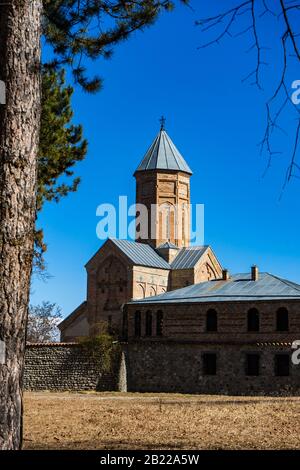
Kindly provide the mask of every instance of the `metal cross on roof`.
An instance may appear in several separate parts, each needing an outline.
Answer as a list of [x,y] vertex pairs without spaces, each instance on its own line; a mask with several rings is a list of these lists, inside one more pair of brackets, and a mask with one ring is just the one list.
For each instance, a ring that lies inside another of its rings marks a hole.
[[161,130],[164,130],[165,129],[165,125],[166,119],[164,116],[162,116],[159,121],[160,121],[161,125]]

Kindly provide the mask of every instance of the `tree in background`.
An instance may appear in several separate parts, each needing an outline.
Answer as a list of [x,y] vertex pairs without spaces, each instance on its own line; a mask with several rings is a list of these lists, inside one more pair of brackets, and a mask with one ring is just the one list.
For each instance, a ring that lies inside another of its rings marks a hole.
[[[102,81],[99,75],[89,78],[85,62],[90,60],[94,61],[99,58],[109,59],[112,55],[113,47],[122,41],[126,40],[133,32],[141,30],[153,24],[162,11],[171,11],[174,7],[174,1],[168,0],[44,0],[44,33],[46,41],[53,48],[53,60],[48,64],[51,68],[55,67],[68,66],[72,71],[75,82],[81,85],[86,91],[95,92],[101,87]],[[178,0],[182,3],[188,4],[190,0]]]
[[[87,1],[69,0],[44,0],[44,31],[45,39],[53,48],[53,60],[44,65],[42,83],[42,111],[38,168],[38,180],[37,209],[41,211],[44,201],[58,201],[69,193],[77,190],[81,178],[74,178],[72,184],[58,182],[59,178],[73,176],[73,171],[69,169],[74,166],[76,162],[84,159],[87,151],[87,142],[82,139],[82,127],[71,125],[73,114],[71,108],[71,97],[74,89],[70,86],[65,87],[65,70],[61,67],[69,67],[73,74],[74,81],[83,87],[87,92],[95,92],[101,88],[102,81],[99,76],[89,79],[84,61],[100,58],[109,59],[112,54],[112,47],[129,37],[134,32],[152,24],[157,18],[161,10],[173,10],[174,2],[167,0],[113,1],[91,0]],[[45,269],[43,254],[46,250],[46,246],[42,229],[37,229],[35,236],[34,272],[41,275]],[[182,3],[188,4],[188,0],[181,0]]]
[[[74,174],[73,166],[85,158],[87,151],[87,141],[82,138],[82,126],[72,124],[73,113],[71,105],[71,99],[74,89],[70,86],[65,86],[65,73],[63,69],[58,71],[45,68],[42,75],[42,104],[40,138],[38,161],[37,200],[37,211],[41,210],[46,201],[58,201],[69,193],[76,191],[80,182],[80,177],[73,178]],[[35,242],[34,271],[41,275],[45,268],[43,253],[47,250],[42,229],[36,229]]]
[[5,364],[0,364],[0,449],[19,449],[22,443],[22,381],[25,346],[25,334],[28,311],[29,293],[35,234],[37,171],[41,108],[41,36],[44,35],[46,42],[52,47],[53,59],[47,66],[50,70],[59,71],[61,67],[71,67],[75,81],[87,91],[94,92],[100,88],[101,80],[98,76],[89,78],[84,61],[110,57],[114,46],[128,38],[132,33],[152,24],[163,10],[171,10],[173,3],[165,0],[7,0],[0,4],[0,78],[6,85],[6,104],[0,106],[0,340],[5,343]]
[[[244,38],[248,43],[246,52],[255,56],[253,68],[245,74],[244,81],[256,86],[262,91],[266,88],[266,126],[260,146],[260,151],[267,154],[267,170],[271,166],[273,158],[283,152],[278,147],[276,140],[278,132],[287,135],[286,129],[282,127],[281,121],[285,114],[289,114],[294,134],[290,157],[284,183],[283,190],[292,177],[300,178],[300,166],[296,160],[299,141],[300,125],[299,91],[294,101],[292,85],[297,77],[291,77],[289,72],[294,64],[299,64],[300,58],[300,1],[294,0],[237,0],[227,8],[222,6],[221,12],[219,6],[216,2],[217,12],[211,16],[200,19],[196,23],[201,29],[203,35],[209,35],[199,48],[206,47],[219,44],[227,38]],[[267,65],[272,67],[271,74],[268,76]],[[300,81],[293,85],[295,89],[300,86]],[[214,1],[209,5],[214,7]]]
[[29,290],[33,251],[36,196],[36,176],[40,121],[41,98],[40,61],[41,52],[40,47],[42,0],[25,0],[19,1],[7,0],[0,4],[0,78],[6,85],[6,104],[0,105],[0,339],[5,343],[5,363],[0,365],[0,449],[16,449],[20,447],[22,439],[21,421],[22,413],[22,378],[24,359],[25,335],[29,296]]
[[54,303],[44,301],[42,304],[34,306],[30,304],[29,309],[27,327],[27,341],[33,343],[54,342],[59,340],[59,331],[57,327],[59,323],[62,319],[61,309]]

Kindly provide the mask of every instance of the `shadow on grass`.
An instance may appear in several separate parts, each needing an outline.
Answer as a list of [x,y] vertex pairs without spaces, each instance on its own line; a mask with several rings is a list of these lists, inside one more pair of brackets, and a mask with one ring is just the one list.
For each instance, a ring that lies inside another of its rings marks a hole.
[[[24,446],[23,450],[96,450],[183,450],[187,448],[187,442],[172,442],[165,443],[149,442],[125,440],[103,440],[99,441],[95,440],[83,441],[65,441],[61,440],[56,443],[52,442],[50,443],[34,442],[24,439]],[[191,448],[191,444],[189,443],[189,448]],[[197,444],[195,444],[195,449],[197,448]]]

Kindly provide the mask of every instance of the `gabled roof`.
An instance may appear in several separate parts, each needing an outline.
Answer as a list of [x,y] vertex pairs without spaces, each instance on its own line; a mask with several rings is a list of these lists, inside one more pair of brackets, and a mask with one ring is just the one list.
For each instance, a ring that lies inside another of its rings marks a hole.
[[171,269],[190,269],[194,267],[203,255],[207,250],[209,246],[193,246],[189,247],[182,248],[176,257],[171,264]]
[[180,250],[180,248],[171,242],[167,241],[169,242],[166,242],[162,244],[157,247],[157,250],[162,249],[175,249]]
[[[178,249],[178,254],[171,264],[166,261],[158,254],[154,248],[147,244],[125,240],[109,239],[119,247],[123,252],[134,264],[138,265],[161,268],[168,269],[192,269],[209,248],[209,246],[195,246]],[[177,248],[176,246],[168,242],[158,248]]]
[[88,302],[84,301],[70,314],[60,322],[57,326],[60,330],[62,330],[66,328],[71,323],[77,319],[78,317],[84,313],[84,309],[86,308]]
[[132,301],[129,303],[135,303],[146,304],[153,303],[157,304],[172,303],[189,303],[212,302],[237,301],[244,301],[285,300],[294,299],[300,301],[300,285],[278,277],[268,273],[260,273],[258,281],[252,281],[249,273],[247,274],[237,274],[233,276],[228,280],[214,280],[200,283],[165,293],[158,296],[150,297],[138,301]]
[[164,170],[181,171],[189,174],[193,174],[191,170],[178,150],[164,129],[161,129],[148,150],[142,161],[136,170],[136,172],[140,171],[153,170],[159,169]]
[[210,247],[208,246],[196,246],[185,248],[178,248],[178,254],[177,254],[175,259],[170,265],[159,253],[159,248],[177,248],[176,246],[171,243],[167,242],[156,249],[146,243],[137,242],[129,240],[123,240],[108,238],[105,243],[88,262],[86,268],[95,258],[104,245],[109,242],[114,243],[131,261],[135,265],[172,270],[173,269],[189,269],[194,268],[200,259]]
[[170,265],[149,245],[144,243],[136,242],[125,240],[109,239],[136,265],[146,266],[150,267],[166,269],[170,269]]

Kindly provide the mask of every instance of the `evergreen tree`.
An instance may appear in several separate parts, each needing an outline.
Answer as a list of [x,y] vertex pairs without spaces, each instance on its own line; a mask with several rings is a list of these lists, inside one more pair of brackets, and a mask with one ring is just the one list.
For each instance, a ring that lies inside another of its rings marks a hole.
[[[87,141],[82,138],[82,126],[72,124],[73,113],[71,105],[71,99],[74,89],[70,86],[65,86],[65,72],[63,69],[58,71],[47,68],[43,71],[42,78],[42,105],[40,139],[38,161],[37,202],[37,210],[40,211],[46,201],[52,201],[59,202],[61,197],[65,196],[70,192],[76,191],[80,181],[79,177],[73,178],[74,172],[72,167],[79,161],[83,160],[86,155],[87,149]],[[35,247],[34,268],[39,273],[44,270],[43,254],[46,248],[42,229],[36,229],[35,240]],[[71,182],[67,181],[71,178]]]
[[[135,31],[142,30],[155,22],[162,10],[172,10],[175,2],[168,0],[44,0],[44,34],[47,42],[52,46],[54,55],[53,61],[47,65],[51,67],[58,67],[64,65],[70,66],[76,83],[79,83],[87,92],[96,92],[101,86],[101,78],[97,76],[88,79],[86,66],[84,60],[95,60],[100,57],[107,59],[111,57],[114,46],[125,40]],[[179,0],[183,3],[188,4],[188,0]]]
[[65,87],[65,72],[62,70],[58,72],[54,71],[47,71],[43,73],[42,82],[42,107],[38,163],[37,210],[41,210],[45,201],[53,201],[58,202],[61,197],[65,196],[71,191],[76,191],[80,178],[74,178],[71,184],[63,183],[58,182],[58,178],[64,175],[68,178],[72,177],[74,173],[72,169],[75,163],[84,159],[87,151],[87,141],[82,139],[82,126],[71,124],[73,113],[71,106],[71,97],[74,89],[70,86]]
[[[95,92],[101,88],[101,80],[98,76],[88,79],[86,69],[83,63],[84,59],[94,60],[99,57],[110,58],[112,53],[112,47],[118,43],[128,38],[130,34],[152,24],[162,9],[169,10],[173,9],[173,3],[169,1],[146,0],[138,1],[107,1],[91,0],[87,1],[69,0],[44,0],[44,33],[46,41],[53,47],[54,58],[51,62],[44,65],[42,88],[42,112],[40,138],[40,148],[38,166],[38,179],[37,210],[41,209],[45,201],[53,201],[58,202],[60,198],[77,189],[80,179],[76,177],[71,184],[61,183],[57,180],[62,176],[73,177],[73,171],[69,169],[78,161],[85,157],[87,149],[87,143],[82,138],[82,126],[71,126],[72,113],[70,101],[73,90],[70,86],[64,88],[65,78],[64,67],[70,67],[73,73],[74,81],[83,87],[87,92]],[[44,269],[43,253],[46,249],[42,229],[36,230],[34,266],[36,272],[41,273]]]
[[[22,376],[24,363],[25,333],[28,310],[29,291],[34,247],[37,171],[39,148],[39,138],[41,108],[40,77],[41,73],[40,46],[41,34],[53,49],[53,60],[46,65],[52,72],[68,65],[72,70],[75,81],[87,91],[94,92],[101,87],[100,77],[88,78],[85,60],[94,60],[100,57],[110,58],[113,46],[128,38],[130,34],[152,24],[163,9],[170,10],[174,4],[166,0],[7,0],[0,4],[0,78],[6,85],[6,104],[0,106],[0,340],[5,343],[5,364],[0,366],[0,449],[18,449],[22,443]],[[50,198],[55,186],[47,175],[40,187]],[[62,173],[70,171],[66,166]]]

